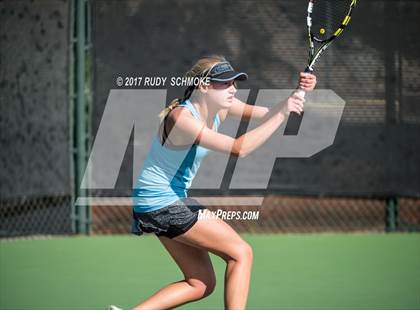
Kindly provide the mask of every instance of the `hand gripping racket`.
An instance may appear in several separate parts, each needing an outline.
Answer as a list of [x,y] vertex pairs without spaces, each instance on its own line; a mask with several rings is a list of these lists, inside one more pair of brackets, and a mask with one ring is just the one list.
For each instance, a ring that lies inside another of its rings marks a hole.
[[[313,67],[321,55],[334,40],[341,35],[351,19],[352,12],[356,4],[357,0],[309,0],[307,11],[307,24],[309,47],[308,64],[304,71],[307,72],[313,72]],[[285,129],[285,135],[296,135],[299,129],[302,118],[302,115],[292,112],[289,117],[287,125]],[[297,89],[296,91],[299,96],[305,97],[305,91],[302,89]]]

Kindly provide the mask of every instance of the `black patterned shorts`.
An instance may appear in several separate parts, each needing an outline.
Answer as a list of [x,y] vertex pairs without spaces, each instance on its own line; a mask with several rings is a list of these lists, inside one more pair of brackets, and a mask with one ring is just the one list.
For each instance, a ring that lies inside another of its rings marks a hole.
[[197,222],[199,210],[205,209],[205,207],[199,204],[196,200],[189,198],[183,198],[170,205],[154,211],[144,213],[140,213],[133,211],[133,217],[132,234],[141,235],[144,233],[154,233],[158,236],[165,236],[169,238],[173,238],[186,232]]

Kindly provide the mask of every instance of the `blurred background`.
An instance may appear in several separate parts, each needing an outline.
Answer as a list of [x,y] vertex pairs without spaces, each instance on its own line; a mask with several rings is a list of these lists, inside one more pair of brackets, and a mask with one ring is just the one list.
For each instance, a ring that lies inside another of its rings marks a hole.
[[[224,54],[236,69],[249,73],[249,79],[238,87],[250,90],[248,103],[253,105],[260,89],[293,89],[307,61],[306,23],[306,1],[278,0],[165,0],[0,0],[0,309],[102,309],[110,302],[128,309],[169,281],[178,280],[181,275],[169,256],[152,236],[130,237],[131,211],[130,205],[96,204],[74,206],[78,197],[130,197],[132,190],[134,134],[130,137],[115,189],[81,189],[80,185],[110,91],[117,88],[117,76],[181,76],[201,55]],[[218,189],[192,189],[191,196],[230,197],[233,206],[213,205],[213,209],[261,211],[257,221],[227,221],[254,247],[255,265],[249,303],[251,309],[405,309],[420,309],[420,81],[419,34],[420,2],[407,0],[360,0],[346,31],[325,53],[316,66],[319,89],[331,89],[347,102],[333,145],[309,158],[276,158],[267,189],[234,190],[229,187],[238,159],[229,157],[228,168]],[[212,256],[219,281],[216,291],[211,297],[182,309],[223,309],[223,263]],[[265,197],[261,206],[235,206],[235,197]],[[183,93],[182,88],[168,87],[166,104]],[[236,134],[243,134],[249,125],[242,122]],[[139,109],[145,109],[145,103],[139,102]]]
[[[297,80],[297,74],[305,67],[307,54],[305,19],[306,1],[300,1],[189,1],[53,1],[4,1],[0,2],[0,88],[1,92],[0,119],[0,204],[0,237],[8,237],[44,234],[76,234],[128,233],[130,228],[130,207],[73,207],[75,197],[94,196],[130,196],[132,184],[133,136],[128,145],[115,190],[81,190],[79,186],[110,90],[116,88],[116,76],[180,76],[200,57],[207,54],[223,54],[237,68],[248,73],[250,78],[239,87],[250,90],[249,103],[253,104],[259,90],[293,88]],[[235,157],[230,159],[227,173],[219,190],[200,191],[191,194],[227,196],[260,195],[265,197],[258,222],[230,222],[242,232],[385,231],[420,231],[420,138],[420,94],[418,45],[420,5],[417,1],[361,1],[354,13],[353,21],[343,37],[336,41],[317,64],[318,88],[333,89],[347,104],[333,145],[310,158],[277,158],[267,190],[231,191],[229,182],[236,163]],[[182,94],[182,88],[168,87],[167,102]],[[241,124],[237,134],[246,131],[246,124]]]

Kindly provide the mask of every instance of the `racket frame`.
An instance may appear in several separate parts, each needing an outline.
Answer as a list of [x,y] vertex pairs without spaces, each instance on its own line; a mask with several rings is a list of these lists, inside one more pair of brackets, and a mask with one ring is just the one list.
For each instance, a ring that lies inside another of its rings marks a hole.
[[[316,0],[309,0],[307,11],[307,29],[308,33],[309,49],[308,64],[304,72],[313,72],[313,67],[316,62],[325,49],[330,45],[333,40],[342,34],[345,28],[351,20],[351,15],[354,8],[358,0],[352,0],[349,6],[348,11],[341,24],[333,34],[333,35],[328,38],[323,40],[316,37],[316,36],[312,31],[312,15],[314,4]],[[315,53],[315,42],[322,44]]]
[[[328,38],[324,40],[318,39],[312,31],[312,15],[314,4],[316,0],[309,0],[307,11],[307,26],[309,46],[308,64],[304,71],[305,72],[311,73],[314,71],[313,67],[325,49],[330,45],[333,40],[342,34],[345,28],[351,20],[351,15],[354,8],[358,0],[351,0],[348,11],[337,30]],[[289,116],[287,124],[285,129],[284,134],[289,135],[297,135],[302,120],[303,112],[299,114],[292,112]],[[305,90],[298,88],[294,93],[304,99],[306,94]],[[322,44],[315,53],[315,42]],[[325,0],[318,0],[323,1]]]

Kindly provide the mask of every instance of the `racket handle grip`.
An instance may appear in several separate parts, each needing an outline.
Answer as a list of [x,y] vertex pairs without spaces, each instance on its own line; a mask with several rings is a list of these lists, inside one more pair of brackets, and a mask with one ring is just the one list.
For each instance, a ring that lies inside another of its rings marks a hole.
[[[289,115],[286,127],[284,133],[284,135],[297,135],[300,127],[301,121],[302,123],[303,111],[300,115],[295,112],[291,112]],[[294,91],[295,92],[293,93],[302,98],[305,98],[306,93],[303,89],[299,88]]]
[[[302,114],[300,115],[294,112],[291,112],[289,116],[287,124],[284,133],[284,135],[297,135],[299,130],[302,119],[304,112],[300,113]],[[306,93],[303,89],[300,88],[296,89],[295,94],[304,99],[306,94]],[[312,73],[314,71],[307,66],[304,71],[304,72],[308,73]]]
[[305,98],[306,93],[303,89],[299,88],[294,92],[300,97]]
[[[295,112],[291,112],[289,115],[286,127],[284,131],[284,135],[297,135],[299,130],[302,119],[304,113],[303,111],[300,115]],[[303,89],[299,88],[294,91],[296,95],[304,99],[306,94],[306,93]]]

